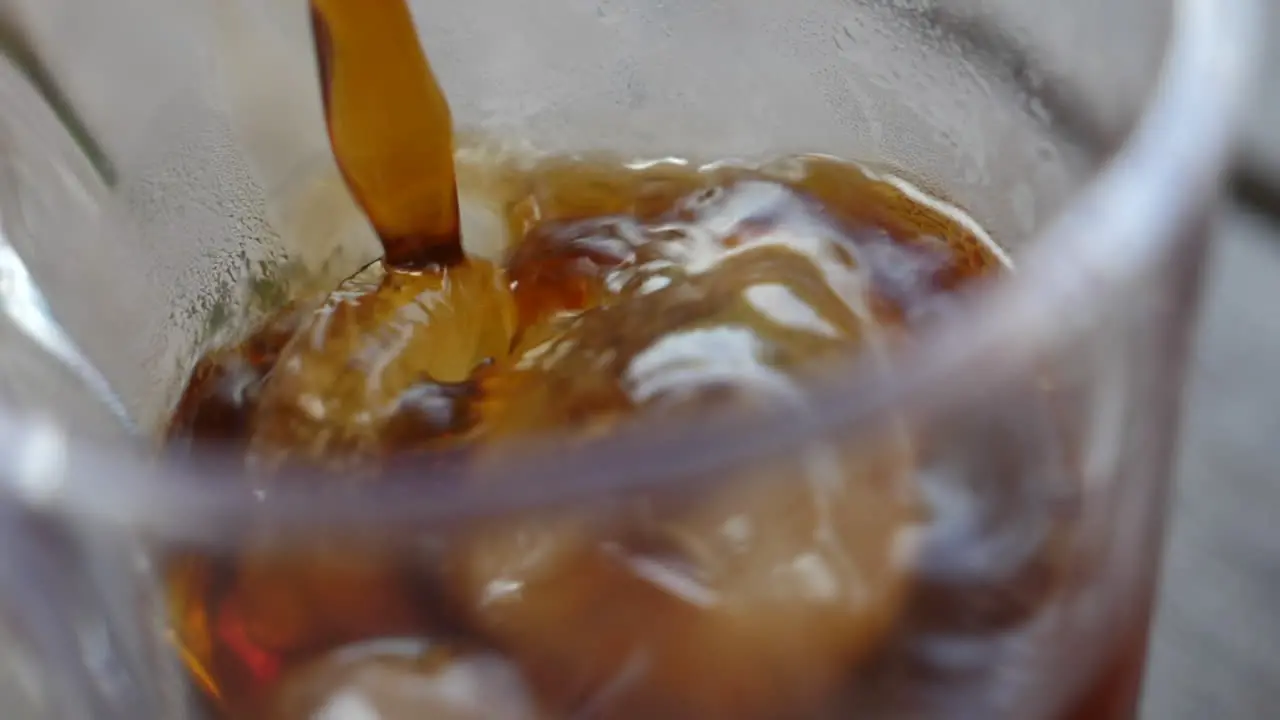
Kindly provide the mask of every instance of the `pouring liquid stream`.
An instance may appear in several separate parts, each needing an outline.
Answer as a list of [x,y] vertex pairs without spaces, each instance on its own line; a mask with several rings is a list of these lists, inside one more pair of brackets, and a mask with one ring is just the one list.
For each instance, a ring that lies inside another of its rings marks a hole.
[[364,2],[345,0],[310,0],[316,54],[327,125],[334,155],[348,185],[380,237],[389,268],[412,269],[455,264],[463,259],[454,164],[452,122],[449,106],[421,47],[409,9],[403,0]]
[[333,450],[366,456],[377,452],[389,424],[439,425],[434,400],[467,381],[478,366],[508,350],[512,311],[499,269],[483,258],[469,258],[463,253],[450,109],[418,40],[411,13],[405,1],[311,0],[315,52],[331,146],[342,176],[382,242],[384,255],[380,270],[350,281],[283,332],[292,338],[279,352],[278,368],[261,394],[261,410],[250,440],[258,469],[269,471],[297,454],[315,456]]

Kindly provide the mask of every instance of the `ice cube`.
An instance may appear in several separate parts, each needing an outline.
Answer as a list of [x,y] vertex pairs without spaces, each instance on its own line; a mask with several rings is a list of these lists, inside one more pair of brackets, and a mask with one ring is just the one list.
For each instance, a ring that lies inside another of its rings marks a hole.
[[[251,451],[257,460],[268,467],[288,456],[335,461],[377,453],[381,446],[380,435],[416,387],[428,383],[451,384],[465,382],[480,363],[507,353],[514,322],[510,295],[501,273],[487,261],[473,259],[456,267],[418,272],[389,272],[372,288],[362,285],[339,291],[304,323],[283,351],[262,392],[260,408],[254,422]],[[458,428],[441,428],[444,433]]]
[[263,381],[274,367],[280,353],[319,302],[303,302],[295,303],[267,321],[242,343],[213,352],[200,360],[174,413],[168,433],[171,442],[195,438],[203,442],[214,442],[237,446],[248,441],[250,422],[258,407]]
[[482,652],[462,653],[425,641],[410,639],[383,639],[347,647],[334,652],[287,678],[269,700],[263,717],[272,720],[516,720],[534,720],[539,716],[517,669],[497,655]]
[[[487,523],[461,535],[448,556],[445,580],[476,625],[514,658],[560,713],[611,718],[769,718],[799,716],[820,706],[863,656],[873,651],[904,607],[910,559],[903,554],[920,521],[911,479],[911,454],[900,428],[892,428],[878,446],[850,448],[817,441],[798,457],[762,464],[709,491]],[[810,363],[860,350],[874,358],[881,351],[881,329],[865,303],[868,286],[837,248],[840,238],[818,218],[789,216],[809,212],[803,202],[763,182],[746,198],[706,197],[695,213],[709,213],[715,222],[670,233],[637,253],[639,261],[618,267],[630,276],[615,297],[566,321],[553,336],[483,382],[479,432],[500,453],[503,440],[550,428],[585,434],[655,408],[695,411],[728,398],[804,404],[801,377]],[[671,277],[672,283],[639,292],[654,277]],[[646,270],[645,259],[668,258],[660,270]]]
[[906,449],[890,443],[859,453],[816,443],[801,458],[751,470],[712,491],[488,524],[461,537],[447,566],[449,583],[477,626],[520,663],[539,692],[564,715],[618,718],[770,718],[799,716],[820,708],[858,662],[877,647],[904,607],[910,564],[900,550],[919,522],[910,494]]

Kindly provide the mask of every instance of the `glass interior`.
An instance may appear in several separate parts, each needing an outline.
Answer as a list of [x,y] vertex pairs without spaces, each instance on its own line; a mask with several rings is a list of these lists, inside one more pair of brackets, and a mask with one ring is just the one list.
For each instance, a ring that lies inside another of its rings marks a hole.
[[[423,37],[454,109],[457,126],[553,151],[607,149],[641,156],[746,157],[797,151],[827,153],[886,164],[967,209],[1001,242],[1015,251],[1054,215],[1133,120],[1154,77],[1168,24],[1169,3],[1147,1],[1054,9],[1054,3],[879,2],[719,3],[689,0],[632,8],[621,3],[568,0],[537,7],[505,0],[464,2],[414,2]],[[6,173],[19,187],[6,192],[8,235],[62,325],[92,366],[99,368],[140,428],[151,429],[166,415],[199,348],[236,331],[239,320],[276,305],[299,284],[328,284],[374,257],[377,249],[329,160],[310,55],[306,14],[299,2],[125,2],[111,5],[17,0],[8,4],[14,31],[38,59],[44,94],[56,92],[92,150],[89,166],[10,67],[8,133],[39,133],[40,143],[10,141]],[[1079,38],[1095,38],[1088,54],[1072,52]],[[39,161],[53,151],[64,159],[54,169]],[[42,393],[64,384],[40,382]]]

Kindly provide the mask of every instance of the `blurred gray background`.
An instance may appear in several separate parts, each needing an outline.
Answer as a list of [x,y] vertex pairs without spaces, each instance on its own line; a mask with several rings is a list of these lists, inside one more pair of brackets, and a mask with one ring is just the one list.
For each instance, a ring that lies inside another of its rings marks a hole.
[[1280,67],[1280,3],[1272,0],[1268,54],[1238,172],[1233,183],[1233,202],[1225,209],[1208,274],[1207,298],[1192,373],[1171,532],[1143,716],[1149,720],[1273,720],[1280,717],[1280,383],[1275,380],[1280,371],[1280,79],[1270,69]]

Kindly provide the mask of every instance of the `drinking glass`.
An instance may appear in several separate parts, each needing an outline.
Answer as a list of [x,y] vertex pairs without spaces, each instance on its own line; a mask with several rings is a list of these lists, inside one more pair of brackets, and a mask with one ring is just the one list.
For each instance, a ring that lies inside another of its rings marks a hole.
[[[182,667],[163,577],[176,556],[232,556],[249,548],[301,553],[337,539],[372,552],[417,553],[497,523],[556,523],[552,518],[606,518],[642,504],[679,507],[739,493],[786,492],[802,480],[906,449],[910,468],[898,471],[923,516],[883,549],[905,585],[883,633],[836,682],[845,718],[1128,718],[1136,714],[1189,338],[1195,322],[1209,226],[1248,85],[1259,10],[1251,0],[669,0],[639,4],[612,0],[412,0],[416,20],[463,137],[474,133],[549,152],[607,150],[637,157],[750,158],[811,151],[877,163],[968,210],[1011,254],[1015,267],[877,363],[853,357],[801,387],[796,403],[691,421],[643,419],[591,441],[552,436],[484,463],[407,464],[358,489],[320,493],[303,481],[265,485],[241,476],[230,457],[162,458],[158,437],[196,359],[302,292],[329,287],[378,256],[375,239],[345,190],[327,148],[303,0],[5,0],[0,3],[0,562],[0,703],[18,718],[200,718],[209,705]],[[670,682],[714,686],[714,665],[736,659],[707,650],[708,664]],[[662,649],[667,618],[657,611],[631,619],[660,630],[629,650]],[[540,668],[502,661],[504,688],[526,688]],[[745,678],[740,690],[766,718],[776,697]],[[463,189],[466,228],[484,227],[485,209]],[[670,717],[728,705],[681,705],[664,705]],[[837,531],[876,521],[852,512]],[[476,717],[507,717],[477,699]]]

